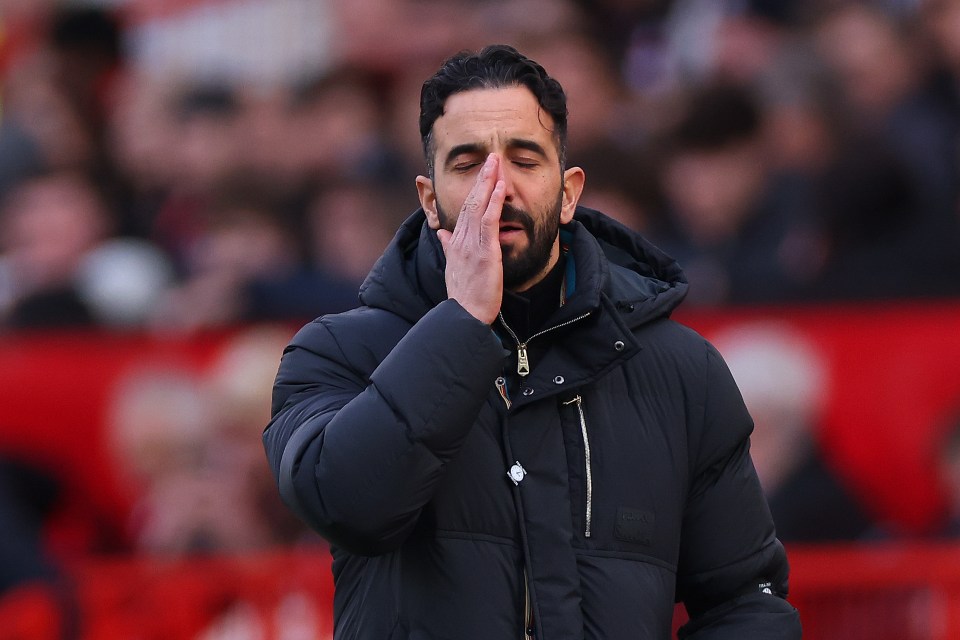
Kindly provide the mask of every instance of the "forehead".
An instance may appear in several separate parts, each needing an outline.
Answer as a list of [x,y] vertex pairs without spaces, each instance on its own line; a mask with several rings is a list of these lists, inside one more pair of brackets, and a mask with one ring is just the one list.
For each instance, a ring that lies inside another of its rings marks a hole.
[[540,107],[534,95],[526,87],[514,86],[494,89],[472,89],[451,95],[445,103],[443,115],[434,122],[433,133],[437,151],[463,143],[478,143],[491,146],[491,151],[496,150],[497,143],[512,139],[522,138],[539,142],[546,148],[552,149],[554,145],[545,144],[554,138],[554,123],[552,117]]

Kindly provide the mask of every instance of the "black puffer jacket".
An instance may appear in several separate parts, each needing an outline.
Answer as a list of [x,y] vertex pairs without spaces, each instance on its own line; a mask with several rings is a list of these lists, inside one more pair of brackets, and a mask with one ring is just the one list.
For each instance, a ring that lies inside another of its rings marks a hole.
[[752,422],[720,356],[702,337],[667,318],[687,287],[679,267],[637,235],[600,214],[581,208],[567,228],[575,271],[567,300],[547,326],[560,326],[530,340],[531,373],[520,381],[516,361],[493,331],[446,297],[441,247],[419,211],[407,220],[361,289],[362,308],[314,321],[299,332],[283,356],[274,392],[273,420],[263,434],[266,450],[286,503],[333,544],[336,638],[383,640],[390,638],[520,639],[529,627],[536,639],[668,639],[675,596],[684,601],[694,620],[681,633],[697,639],[800,638],[798,614],[784,599],[788,568],[747,451]]

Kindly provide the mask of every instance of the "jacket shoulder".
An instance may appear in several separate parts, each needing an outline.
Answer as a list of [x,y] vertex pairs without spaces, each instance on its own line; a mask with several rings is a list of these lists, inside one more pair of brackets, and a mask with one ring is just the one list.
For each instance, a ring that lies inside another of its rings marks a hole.
[[685,376],[705,375],[708,354],[715,353],[716,349],[705,337],[690,327],[668,317],[663,317],[647,323],[637,328],[634,333],[644,350],[649,351],[676,359],[676,364],[681,367]]
[[276,413],[293,392],[314,385],[317,380],[337,380],[348,376],[353,384],[368,384],[370,375],[410,328],[410,323],[396,315],[384,310],[367,307],[361,307],[342,313],[322,316],[303,326],[294,336],[284,350],[274,387],[272,412]]
[[342,313],[322,316],[302,327],[292,339],[286,351],[300,349],[318,354],[329,355],[340,353],[350,362],[363,362],[374,354],[380,354],[378,361],[387,353],[412,326],[408,321],[388,311],[369,307],[359,307]]
[[739,389],[722,356],[713,344],[695,330],[674,320],[664,318],[648,324],[636,333],[648,363],[664,370],[671,370],[673,375],[666,377],[676,381],[677,387],[671,391],[682,394],[686,406],[687,426],[693,457],[699,467],[707,466],[735,448],[751,435],[753,422],[745,406]]

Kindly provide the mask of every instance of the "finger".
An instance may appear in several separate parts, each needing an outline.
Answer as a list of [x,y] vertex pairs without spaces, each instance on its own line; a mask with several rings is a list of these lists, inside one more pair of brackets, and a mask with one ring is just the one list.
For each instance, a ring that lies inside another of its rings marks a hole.
[[505,199],[506,188],[506,184],[504,180],[498,179],[490,196],[487,206],[481,219],[481,242],[487,239],[492,239],[499,247],[499,222],[502,214],[502,210]]
[[448,247],[451,240],[452,234],[450,231],[441,228],[437,232],[437,236],[441,244],[443,252],[446,255],[448,251]]
[[506,181],[502,162],[498,162],[495,171],[495,182],[487,203],[480,223],[489,230],[491,225],[498,225],[502,212],[503,205],[505,201]]
[[465,200],[461,210],[461,217],[474,217],[478,219],[483,215],[497,176],[499,172],[496,154],[489,154],[479,172],[476,180]]
[[486,211],[490,196],[495,185],[495,179],[499,173],[498,158],[497,154],[489,154],[484,163],[472,188],[464,202],[454,230],[455,238],[469,234],[474,226],[473,220],[481,220]]

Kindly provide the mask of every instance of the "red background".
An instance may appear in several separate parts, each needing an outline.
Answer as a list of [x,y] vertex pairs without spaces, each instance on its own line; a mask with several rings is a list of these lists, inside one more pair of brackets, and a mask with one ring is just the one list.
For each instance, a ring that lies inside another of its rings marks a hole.
[[[915,303],[860,306],[772,308],[680,313],[676,318],[709,337],[736,324],[760,320],[780,320],[815,341],[828,361],[831,381],[823,439],[835,468],[850,481],[861,498],[880,520],[891,523],[907,534],[924,533],[942,516],[944,500],[932,465],[937,433],[950,411],[960,403],[960,303],[938,304]],[[179,338],[87,333],[22,333],[0,337],[0,450],[23,454],[57,472],[67,485],[67,506],[59,521],[58,543],[64,552],[81,551],[93,541],[95,523],[121,526],[132,495],[115,474],[103,433],[106,406],[116,380],[129,368],[146,360],[180,362],[200,369],[210,362],[229,335],[225,333]]]

